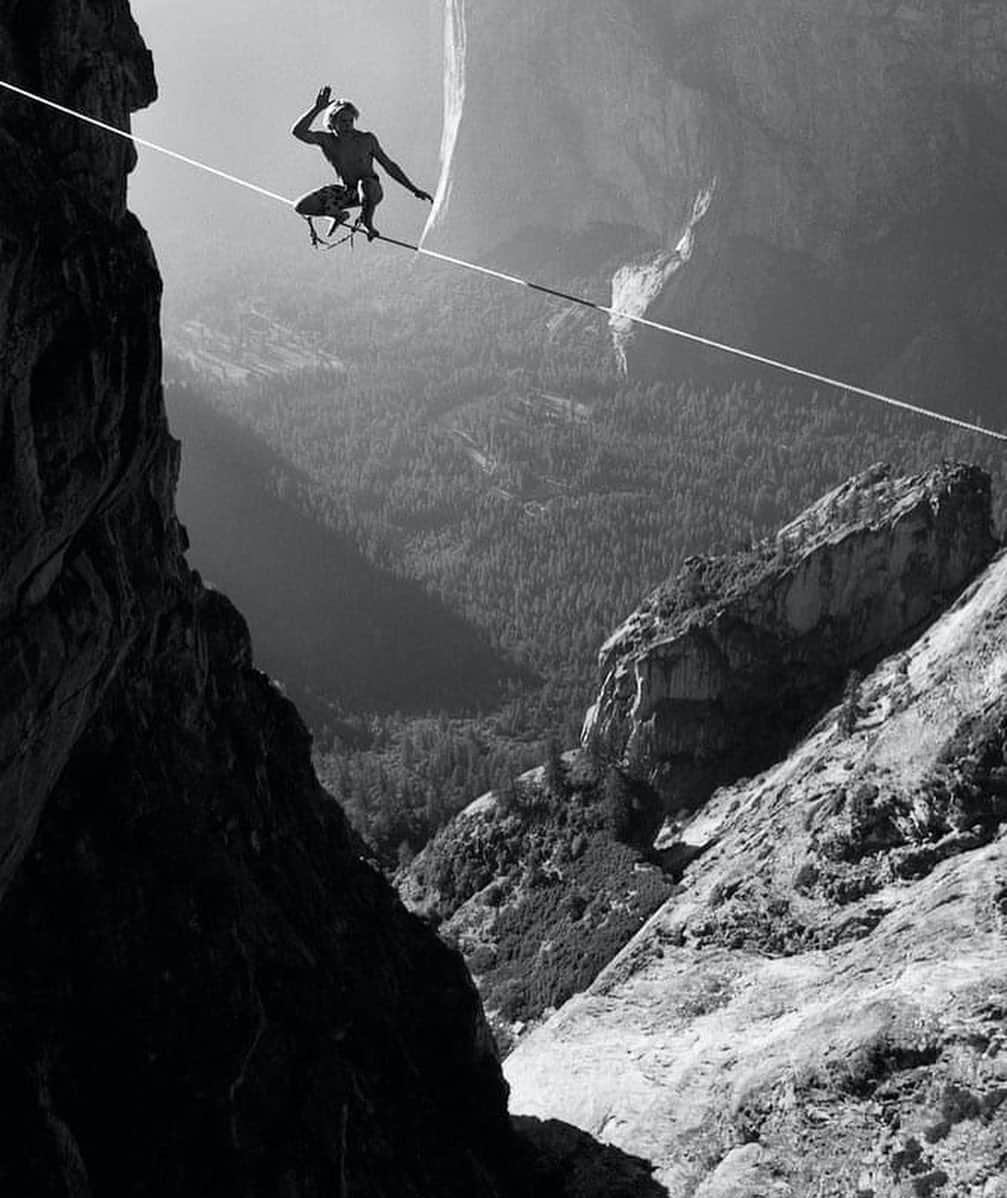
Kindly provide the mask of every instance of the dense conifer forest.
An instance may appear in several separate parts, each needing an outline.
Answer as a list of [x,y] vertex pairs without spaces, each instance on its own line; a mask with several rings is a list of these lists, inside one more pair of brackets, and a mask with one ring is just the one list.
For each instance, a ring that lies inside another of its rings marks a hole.
[[[781,376],[737,377],[683,349],[681,376],[641,380],[617,372],[603,318],[430,263],[406,264],[367,278],[357,256],[339,275],[315,268],[295,283],[265,277],[205,292],[168,321],[168,408],[205,403],[262,448],[246,457],[257,487],[304,522],[340,538],[360,562],[407,586],[386,619],[409,630],[420,592],[471,630],[492,651],[494,666],[472,672],[470,698],[424,685],[424,668],[399,673],[380,642],[341,675],[309,711],[324,776],[389,866],[418,848],[455,810],[506,775],[540,761],[546,739],[572,744],[595,688],[597,649],[627,614],[689,554],[748,547],[852,473],[882,459],[911,472],[946,457],[977,462],[993,473],[999,526],[1003,526],[1005,468],[999,443],[835,392],[814,393]],[[303,362],[240,376],[225,367],[254,351],[266,358],[285,328],[301,347]],[[572,286],[604,300],[598,282],[580,278]],[[193,320],[219,336],[214,358]],[[382,685],[357,686],[352,671],[372,672]],[[262,587],[271,587],[269,560],[256,563]],[[449,670],[459,645],[445,641],[443,654]],[[417,627],[417,636],[439,637],[436,623]]]

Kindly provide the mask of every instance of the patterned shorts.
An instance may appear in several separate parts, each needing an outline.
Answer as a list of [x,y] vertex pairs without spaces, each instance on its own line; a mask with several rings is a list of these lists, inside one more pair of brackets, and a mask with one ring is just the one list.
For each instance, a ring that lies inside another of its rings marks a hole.
[[360,202],[357,187],[352,188],[337,184],[331,184],[323,187],[312,194],[312,198],[317,199],[322,209],[322,214],[328,216],[334,216],[350,207],[358,206]]

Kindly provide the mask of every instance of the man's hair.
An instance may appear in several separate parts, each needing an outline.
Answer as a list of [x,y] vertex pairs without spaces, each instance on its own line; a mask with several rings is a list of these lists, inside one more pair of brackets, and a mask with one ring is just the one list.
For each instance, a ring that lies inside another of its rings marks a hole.
[[335,101],[331,108],[327,117],[327,124],[331,126],[340,112],[346,110],[350,112],[355,119],[359,119],[359,111],[355,105],[349,100],[344,98]]

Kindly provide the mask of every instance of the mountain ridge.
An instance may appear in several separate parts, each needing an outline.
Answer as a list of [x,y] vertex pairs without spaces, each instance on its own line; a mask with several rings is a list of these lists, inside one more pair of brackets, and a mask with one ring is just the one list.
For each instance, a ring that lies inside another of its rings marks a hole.
[[603,681],[599,697],[585,719],[584,738],[600,737],[619,757],[644,762],[649,778],[674,802],[689,806],[695,786],[700,800],[714,759],[713,778],[762,766],[755,745],[767,752],[789,734],[845,675],[917,628],[987,561],[996,544],[991,530],[989,478],[980,470],[946,464],[918,476],[896,478],[888,466],[877,464],[832,491],[748,554],[688,558],[679,576],[653,593],[607,641],[598,654]]
[[823,1185],[884,1198],[898,1194],[1002,1193],[1007,1079],[1001,1054],[1007,997],[1007,840],[1007,706],[1004,699],[1007,560],[1002,552],[925,635],[865,676],[855,695],[827,712],[790,755],[758,776],[721,788],[696,814],[680,816],[676,838],[702,852],[685,869],[678,889],[590,987],[520,1043],[504,1064],[516,1112],[558,1116],[652,1161],[672,1198],[757,1193],[801,1194]]
[[[892,703],[907,701],[908,654],[957,594],[974,592],[998,544],[990,532],[990,480],[974,468],[947,462],[915,476],[899,477],[880,463],[840,485],[765,541],[730,555],[690,558],[680,575],[658,588],[610,638],[599,654],[601,684],[578,751],[560,756],[556,748],[544,767],[476,800],[398,874],[397,885],[408,906],[443,917],[442,931],[466,956],[501,1044],[536,1064],[527,1043],[546,1043],[584,991],[593,995],[662,911],[673,910],[686,880],[727,868],[715,817],[745,785],[738,777],[772,767],[784,773],[810,727],[837,725],[840,740],[866,715],[868,685],[857,672],[900,653]],[[843,893],[872,887],[865,859],[882,848],[892,870],[912,871],[988,843],[1006,812],[996,797],[1002,775],[987,761],[961,783],[961,792],[991,788],[984,814],[963,800],[984,830],[968,835],[943,812],[940,833],[912,831],[912,818],[880,801],[876,816],[853,775],[822,818],[822,859],[810,852],[806,873],[844,908]],[[735,913],[710,915],[704,947],[747,935],[754,950],[773,956],[830,948],[846,936],[840,929],[851,912],[817,911],[802,922],[789,914],[807,900],[788,874],[748,892],[733,879],[722,883],[723,896],[746,895]],[[543,1118],[554,1113],[600,1135],[568,1093],[554,1111],[543,1088],[541,1101],[517,1109]],[[833,822],[846,807],[856,809],[859,833],[872,848],[846,846]],[[753,805],[734,820],[745,860],[747,828],[766,821]],[[649,1159],[646,1141],[612,1141]],[[618,1013],[614,1013],[610,1051],[619,1055]],[[594,1083],[591,1068],[582,1065],[586,1093]],[[828,712],[847,682],[837,714]]]
[[[132,150],[16,102],[0,112],[0,160],[12,186],[0,196],[4,402],[0,412],[0,499],[10,518],[0,531],[0,646],[7,700],[0,721],[0,1096],[11,1120],[0,1156],[0,1185],[16,1194],[215,1194],[413,1198],[659,1192],[662,1184],[710,1197],[840,1175],[879,1196],[1001,1183],[1004,1111],[1002,949],[1007,890],[1003,837],[1007,716],[1002,697],[1007,606],[1002,556],[905,660],[886,661],[775,770],[724,791],[670,834],[704,853],[685,864],[680,889],[591,989],[518,1047],[508,1066],[519,1108],[560,1107],[620,1146],[607,1151],[570,1126],[524,1123],[517,1138],[506,1110],[506,1086],[476,991],[458,955],[400,905],[310,768],[310,737],[293,707],[255,667],[243,617],[188,569],[174,499],[179,455],[164,418],[157,316],[160,286],[149,242],[124,205]],[[8,5],[0,16],[0,56],[14,76],[126,126],[133,108],[154,98],[150,60],[124,0],[57,0],[43,9]],[[677,1112],[676,1035],[705,1021],[715,1060],[692,1073]],[[755,1068],[731,1053],[747,1027],[772,1021]],[[682,1113],[712,1112],[708,1127],[677,1127]],[[823,1049],[814,1004],[833,1006]],[[836,971],[848,987],[833,998],[823,989]],[[641,981],[666,1003],[656,1009],[639,997]],[[917,770],[899,773],[908,744]]]

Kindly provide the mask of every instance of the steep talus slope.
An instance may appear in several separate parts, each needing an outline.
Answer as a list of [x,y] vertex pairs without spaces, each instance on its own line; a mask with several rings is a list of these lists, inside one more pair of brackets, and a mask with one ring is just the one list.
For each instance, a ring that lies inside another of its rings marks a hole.
[[[124,206],[129,144],[8,97],[0,107],[0,308],[3,384],[0,411],[0,653],[4,702],[0,714],[0,1100],[6,1120],[0,1151],[0,1190],[15,1195],[159,1194],[463,1196],[526,1193],[506,1112],[506,1092],[476,995],[459,959],[398,904],[313,776],[307,734],[293,708],[252,665],[247,628],[232,606],[187,569],[173,501],[178,449],[166,430],[160,382],[159,281],[148,241]],[[124,0],[0,3],[0,74],[121,126],[155,93],[150,61]]]
[[897,479],[887,467],[877,466],[839,486],[778,533],[745,554],[689,559],[678,577],[655,591],[609,640],[599,654],[604,684],[585,722],[585,738],[597,740],[656,781],[670,806],[694,804],[707,796],[712,785],[765,766],[853,667],[892,647],[941,608],[989,559],[996,545],[991,532],[989,480],[979,469],[947,464],[915,477]]
[[759,777],[719,791],[678,833],[701,853],[686,870],[680,888],[597,981],[518,1047],[505,1064],[515,1111],[563,1118],[657,1164],[657,1176],[672,1196],[837,1193],[883,1196],[1005,1193],[1007,1129],[1007,714],[1007,559],[1002,555],[909,650],[886,660],[816,726],[791,756]]
[[[561,235],[596,223],[628,225],[650,241],[643,259],[627,237],[628,261],[615,282],[616,305],[811,366],[854,373],[935,403],[995,413],[1004,324],[1007,79],[1007,17],[993,0],[925,0],[879,5],[869,0],[718,0],[549,1],[451,0],[445,169],[433,231],[434,243],[453,252],[483,253],[525,229],[544,226]],[[681,369],[681,346],[646,333],[631,355],[637,366]]]

